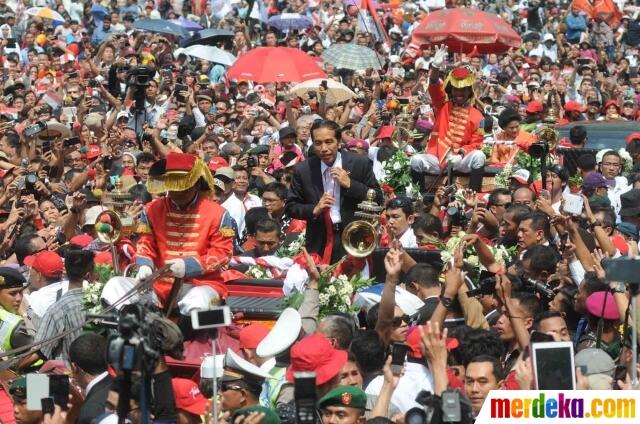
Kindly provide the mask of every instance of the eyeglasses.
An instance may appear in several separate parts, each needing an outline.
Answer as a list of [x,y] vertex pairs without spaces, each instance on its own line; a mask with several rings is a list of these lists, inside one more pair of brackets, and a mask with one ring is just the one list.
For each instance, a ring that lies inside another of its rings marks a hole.
[[394,317],[393,321],[392,322],[392,326],[395,328],[401,327],[403,322],[407,324],[410,322],[410,316],[406,314],[399,317]]

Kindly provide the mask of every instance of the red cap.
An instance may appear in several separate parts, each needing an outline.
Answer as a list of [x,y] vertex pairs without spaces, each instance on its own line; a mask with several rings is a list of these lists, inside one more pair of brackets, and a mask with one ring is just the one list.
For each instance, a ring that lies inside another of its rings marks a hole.
[[42,251],[34,255],[28,256],[24,259],[24,263],[39,272],[46,277],[51,278],[57,278],[62,276],[64,268],[64,265],[61,257],[56,253],[52,251]]
[[463,80],[470,76],[470,72],[468,68],[464,67],[459,67],[454,69],[451,73],[451,75],[454,79],[459,80]]
[[93,242],[93,238],[90,236],[86,234],[80,234],[82,235],[77,235],[73,237],[69,240],[69,243],[78,246],[82,248],[84,248],[88,246]]
[[606,102],[603,109],[604,110],[608,109],[611,106],[615,106],[618,111],[620,111],[620,108],[618,102],[615,100],[611,99]]
[[586,307],[588,312],[592,315],[609,320],[619,320],[619,315],[613,295],[607,291],[598,291],[589,296],[586,301]]
[[192,380],[181,378],[173,378],[172,383],[176,407],[177,408],[199,416],[204,414],[207,409],[208,401],[201,393],[197,384]]
[[88,159],[94,159],[97,157],[101,154],[101,150],[100,146],[93,144],[87,146],[87,149],[88,148],[86,153],[82,154],[82,157]]
[[382,126],[378,132],[376,136],[377,139],[382,139],[391,138],[393,134],[397,127],[388,125],[386,126]]
[[542,113],[544,109],[544,107],[542,103],[538,101],[532,101],[527,104],[526,111],[528,113],[533,113],[531,114],[538,113]]
[[217,169],[225,167],[229,167],[229,165],[227,161],[222,157],[214,157],[209,160],[208,164],[209,170],[215,173]]
[[266,336],[269,332],[269,329],[264,325],[260,323],[253,323],[241,329],[239,335],[239,347],[249,349],[256,349],[258,345]]
[[567,112],[572,112],[570,111],[579,112],[583,113],[585,109],[583,105],[575,101],[568,101],[564,106],[564,110]]
[[626,139],[626,144],[630,144],[633,140],[640,140],[640,133],[635,132],[628,135]]
[[166,156],[166,166],[165,170],[166,174],[185,174],[189,173],[194,166],[196,160],[196,156],[191,154],[171,152]]
[[346,351],[338,350],[334,348],[325,336],[319,333],[315,333],[292,345],[290,353],[291,361],[286,373],[286,380],[293,383],[294,379],[293,377],[295,372],[303,371],[316,371],[316,385],[321,385],[333,379],[341,370],[347,361],[348,355]]

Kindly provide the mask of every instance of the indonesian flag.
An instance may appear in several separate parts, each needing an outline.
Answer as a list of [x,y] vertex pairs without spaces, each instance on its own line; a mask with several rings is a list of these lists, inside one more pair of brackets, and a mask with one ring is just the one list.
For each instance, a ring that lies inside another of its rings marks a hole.
[[294,260],[290,258],[282,258],[275,256],[265,256],[257,258],[238,256],[233,256],[229,265],[232,267],[240,264],[249,266],[258,265],[270,270],[275,279],[283,279],[287,272],[292,266],[294,264]]

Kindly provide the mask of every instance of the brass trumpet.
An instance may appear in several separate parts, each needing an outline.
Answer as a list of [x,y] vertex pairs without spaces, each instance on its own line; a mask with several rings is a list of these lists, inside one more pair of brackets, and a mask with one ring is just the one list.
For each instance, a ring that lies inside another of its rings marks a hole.
[[121,237],[123,228],[122,222],[119,216],[115,211],[109,210],[105,210],[98,215],[94,228],[95,228],[96,234],[99,240],[110,245],[114,270],[117,275],[119,268],[118,257],[116,247],[115,245]]
[[359,210],[355,213],[355,217],[362,218],[347,225],[342,234],[341,240],[344,250],[350,255],[357,258],[363,258],[369,256],[379,245],[380,232],[378,226],[379,213],[384,209],[375,202],[376,192],[372,189],[367,190],[367,199],[357,205]]

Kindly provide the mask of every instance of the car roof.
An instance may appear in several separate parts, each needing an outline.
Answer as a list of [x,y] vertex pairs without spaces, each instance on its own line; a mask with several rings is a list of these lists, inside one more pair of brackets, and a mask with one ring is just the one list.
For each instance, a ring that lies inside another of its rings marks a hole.
[[597,121],[579,121],[555,127],[559,132],[561,137],[569,137],[569,132],[571,128],[577,125],[583,125],[586,129],[588,138],[585,148],[598,150],[605,149],[612,149],[617,150],[624,147],[627,136],[633,132],[640,132],[640,122],[634,121],[617,121],[613,122]]

